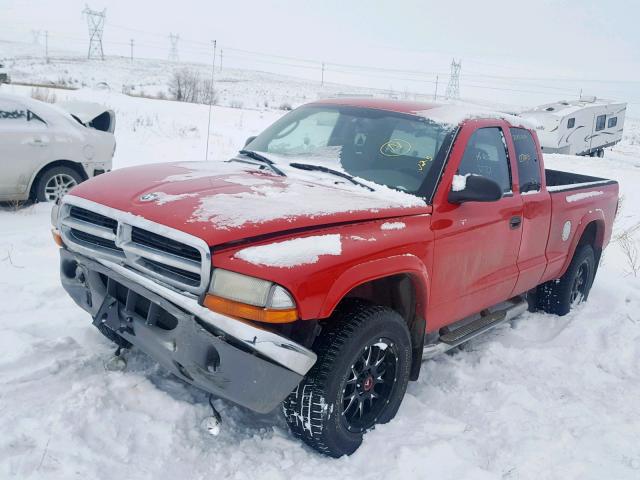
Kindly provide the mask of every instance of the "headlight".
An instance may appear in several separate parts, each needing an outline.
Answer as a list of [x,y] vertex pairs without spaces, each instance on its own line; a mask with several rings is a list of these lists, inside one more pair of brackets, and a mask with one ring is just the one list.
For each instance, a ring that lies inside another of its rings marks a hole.
[[288,291],[282,287],[269,281],[222,269],[215,269],[213,275],[208,294],[205,296],[204,305],[216,312],[236,317],[252,320],[271,323],[285,323],[292,322],[298,319],[298,315],[295,303]]

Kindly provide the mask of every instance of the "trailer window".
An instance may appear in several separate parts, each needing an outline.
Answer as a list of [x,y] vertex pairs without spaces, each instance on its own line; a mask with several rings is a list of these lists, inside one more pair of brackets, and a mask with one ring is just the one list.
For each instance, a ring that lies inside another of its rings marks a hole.
[[574,128],[575,124],[575,118],[569,118],[567,122],[567,128],[569,129]]
[[511,128],[510,131],[514,144],[518,167],[519,183],[521,193],[540,190],[541,186],[541,182],[540,165],[536,145],[531,134],[528,130],[520,128]]
[[608,128],[612,128],[617,126],[617,117],[612,117],[608,119]]
[[458,170],[459,175],[473,174],[482,175],[495,181],[502,187],[503,192],[507,193],[511,191],[511,179],[508,156],[503,131],[499,128],[491,127],[489,128],[481,128],[475,131],[468,142]]
[[596,118],[596,126],[595,130],[598,131],[605,129],[606,121],[606,115],[601,115]]

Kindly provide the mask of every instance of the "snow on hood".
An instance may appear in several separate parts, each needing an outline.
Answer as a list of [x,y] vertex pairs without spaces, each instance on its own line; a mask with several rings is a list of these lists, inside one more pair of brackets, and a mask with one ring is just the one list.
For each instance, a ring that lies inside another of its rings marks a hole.
[[320,227],[328,224],[396,217],[430,212],[430,208],[418,197],[377,185],[373,192],[335,176],[319,172],[305,172],[286,166],[281,166],[288,176],[282,177],[246,164],[222,162],[193,162],[149,165],[116,170],[85,182],[74,189],[74,195],[172,227],[201,238],[210,245],[217,245],[262,235],[282,232],[288,230]]
[[322,255],[332,255],[336,256],[342,254],[342,246],[339,233],[299,238],[246,248],[237,252],[234,257],[256,265],[271,266],[281,268],[291,268],[296,266],[316,263]]

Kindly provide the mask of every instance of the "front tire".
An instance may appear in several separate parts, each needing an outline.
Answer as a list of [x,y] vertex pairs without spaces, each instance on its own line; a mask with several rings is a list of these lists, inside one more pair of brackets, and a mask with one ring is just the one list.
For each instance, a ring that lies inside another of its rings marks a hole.
[[71,168],[63,166],[58,166],[46,170],[40,177],[36,186],[35,197],[38,202],[57,202],[71,189],[82,182],[82,178],[76,171]]
[[546,282],[538,287],[538,306],[546,312],[562,316],[567,314],[574,306],[587,300],[595,276],[596,266],[594,250],[590,245],[582,245],[577,248],[573,258],[565,274],[559,279]]
[[409,379],[412,352],[410,335],[405,321],[397,312],[385,307],[353,302],[341,306],[332,317],[329,324],[313,345],[319,360],[283,404],[284,415],[293,434],[321,453],[334,457],[351,454],[361,445],[364,434],[378,423],[386,423],[394,417],[403,399]]

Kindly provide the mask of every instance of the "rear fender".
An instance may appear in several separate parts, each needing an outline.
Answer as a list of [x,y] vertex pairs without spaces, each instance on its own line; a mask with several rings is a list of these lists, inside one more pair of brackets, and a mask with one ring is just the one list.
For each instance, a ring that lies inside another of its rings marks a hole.
[[[582,217],[571,240],[571,243],[568,254],[563,265],[558,278],[564,275],[570,264],[577,249],[579,243],[586,229],[590,223],[595,222],[596,224],[596,231],[594,245],[593,243],[594,250],[602,249],[605,244],[605,233],[606,225],[603,211],[598,209],[589,212]],[[608,234],[610,237],[610,232]]]

